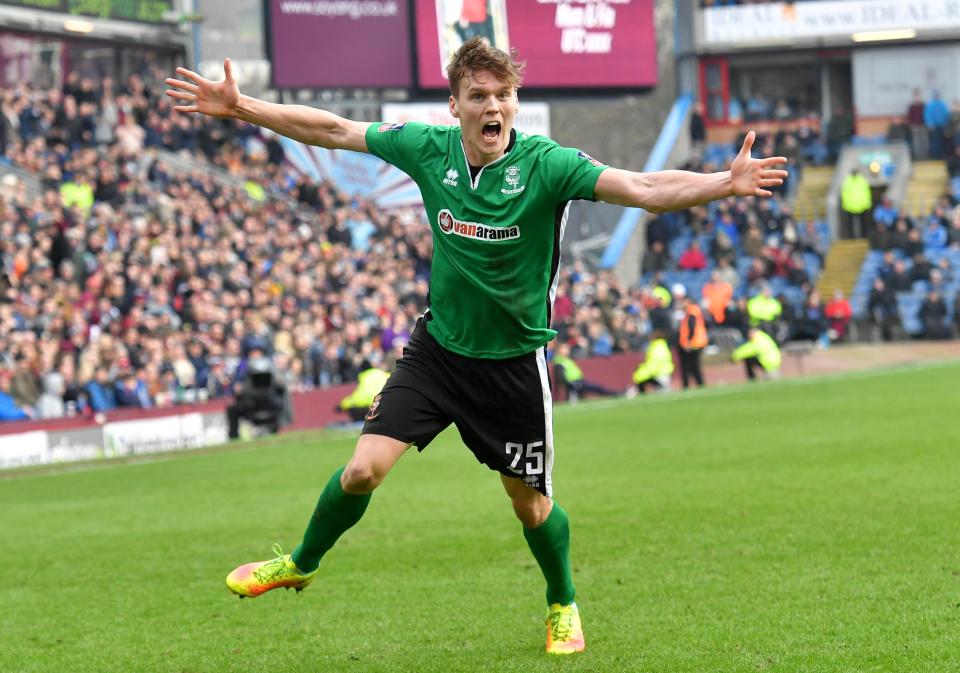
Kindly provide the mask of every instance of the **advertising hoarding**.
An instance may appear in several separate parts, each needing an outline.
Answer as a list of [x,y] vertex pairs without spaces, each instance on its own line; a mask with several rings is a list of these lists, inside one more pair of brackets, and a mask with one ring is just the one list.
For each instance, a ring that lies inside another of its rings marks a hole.
[[412,84],[407,1],[403,0],[268,0],[267,15],[269,46],[274,86],[279,89],[316,88],[409,88]]
[[163,21],[165,14],[173,9],[173,0],[0,0],[0,4],[26,8],[56,11],[74,15],[108,19],[155,23]]
[[515,48],[527,66],[524,86],[544,88],[647,88],[657,84],[656,45],[653,18],[653,0],[415,0],[419,85],[425,88],[447,88],[444,69],[451,56],[465,40],[478,35],[486,38],[496,47],[506,50]]

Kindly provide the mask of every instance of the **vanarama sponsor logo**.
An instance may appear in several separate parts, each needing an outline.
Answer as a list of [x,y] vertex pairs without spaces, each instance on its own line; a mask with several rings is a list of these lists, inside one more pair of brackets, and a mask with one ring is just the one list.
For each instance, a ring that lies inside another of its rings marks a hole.
[[445,234],[451,234],[476,240],[489,241],[511,240],[520,238],[520,230],[518,226],[502,227],[492,227],[481,223],[465,222],[456,219],[448,209],[444,209],[438,212],[437,220],[440,230]]
[[403,123],[383,123],[378,127],[378,131],[382,133],[388,131],[397,131],[402,130],[405,126],[405,122]]

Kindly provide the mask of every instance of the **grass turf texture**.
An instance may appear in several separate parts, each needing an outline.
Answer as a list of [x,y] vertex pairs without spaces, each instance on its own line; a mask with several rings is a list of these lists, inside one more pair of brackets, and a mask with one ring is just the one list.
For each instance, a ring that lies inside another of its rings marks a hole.
[[958,364],[811,382],[789,382],[581,405],[556,411],[556,496],[571,514],[574,562],[588,652],[572,658],[552,659],[543,654],[543,584],[495,475],[476,463],[453,432],[444,433],[424,454],[406,456],[374,497],[366,516],[325,559],[319,577],[305,593],[276,592],[241,602],[227,593],[222,578],[236,563],[268,557],[273,540],[294,547],[326,477],[349,457],[353,439],[310,436],[276,439],[237,450],[0,481],[0,607],[0,672],[123,671],[187,673],[275,671],[373,672],[538,671],[907,671],[960,671],[960,427],[956,422]]

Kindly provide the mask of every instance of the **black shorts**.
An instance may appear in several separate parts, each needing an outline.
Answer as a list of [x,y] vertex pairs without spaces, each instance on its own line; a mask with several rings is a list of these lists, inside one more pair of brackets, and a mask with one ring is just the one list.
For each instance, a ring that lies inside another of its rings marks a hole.
[[452,423],[456,425],[463,441],[481,463],[505,475],[521,478],[529,486],[548,496],[552,493],[551,475],[553,463],[552,399],[543,346],[529,354],[502,360],[469,358],[444,349],[426,329],[426,319],[421,317],[394,371],[367,413],[362,433],[383,435],[416,445],[421,451],[443,430]]

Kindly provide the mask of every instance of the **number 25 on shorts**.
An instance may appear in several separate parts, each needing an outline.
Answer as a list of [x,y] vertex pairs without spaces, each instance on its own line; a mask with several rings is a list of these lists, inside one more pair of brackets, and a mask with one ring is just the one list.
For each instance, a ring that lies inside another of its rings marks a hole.
[[544,470],[544,458],[543,441],[537,441],[526,444],[508,442],[504,445],[507,457],[512,459],[509,469],[519,475],[535,475],[542,474]]

